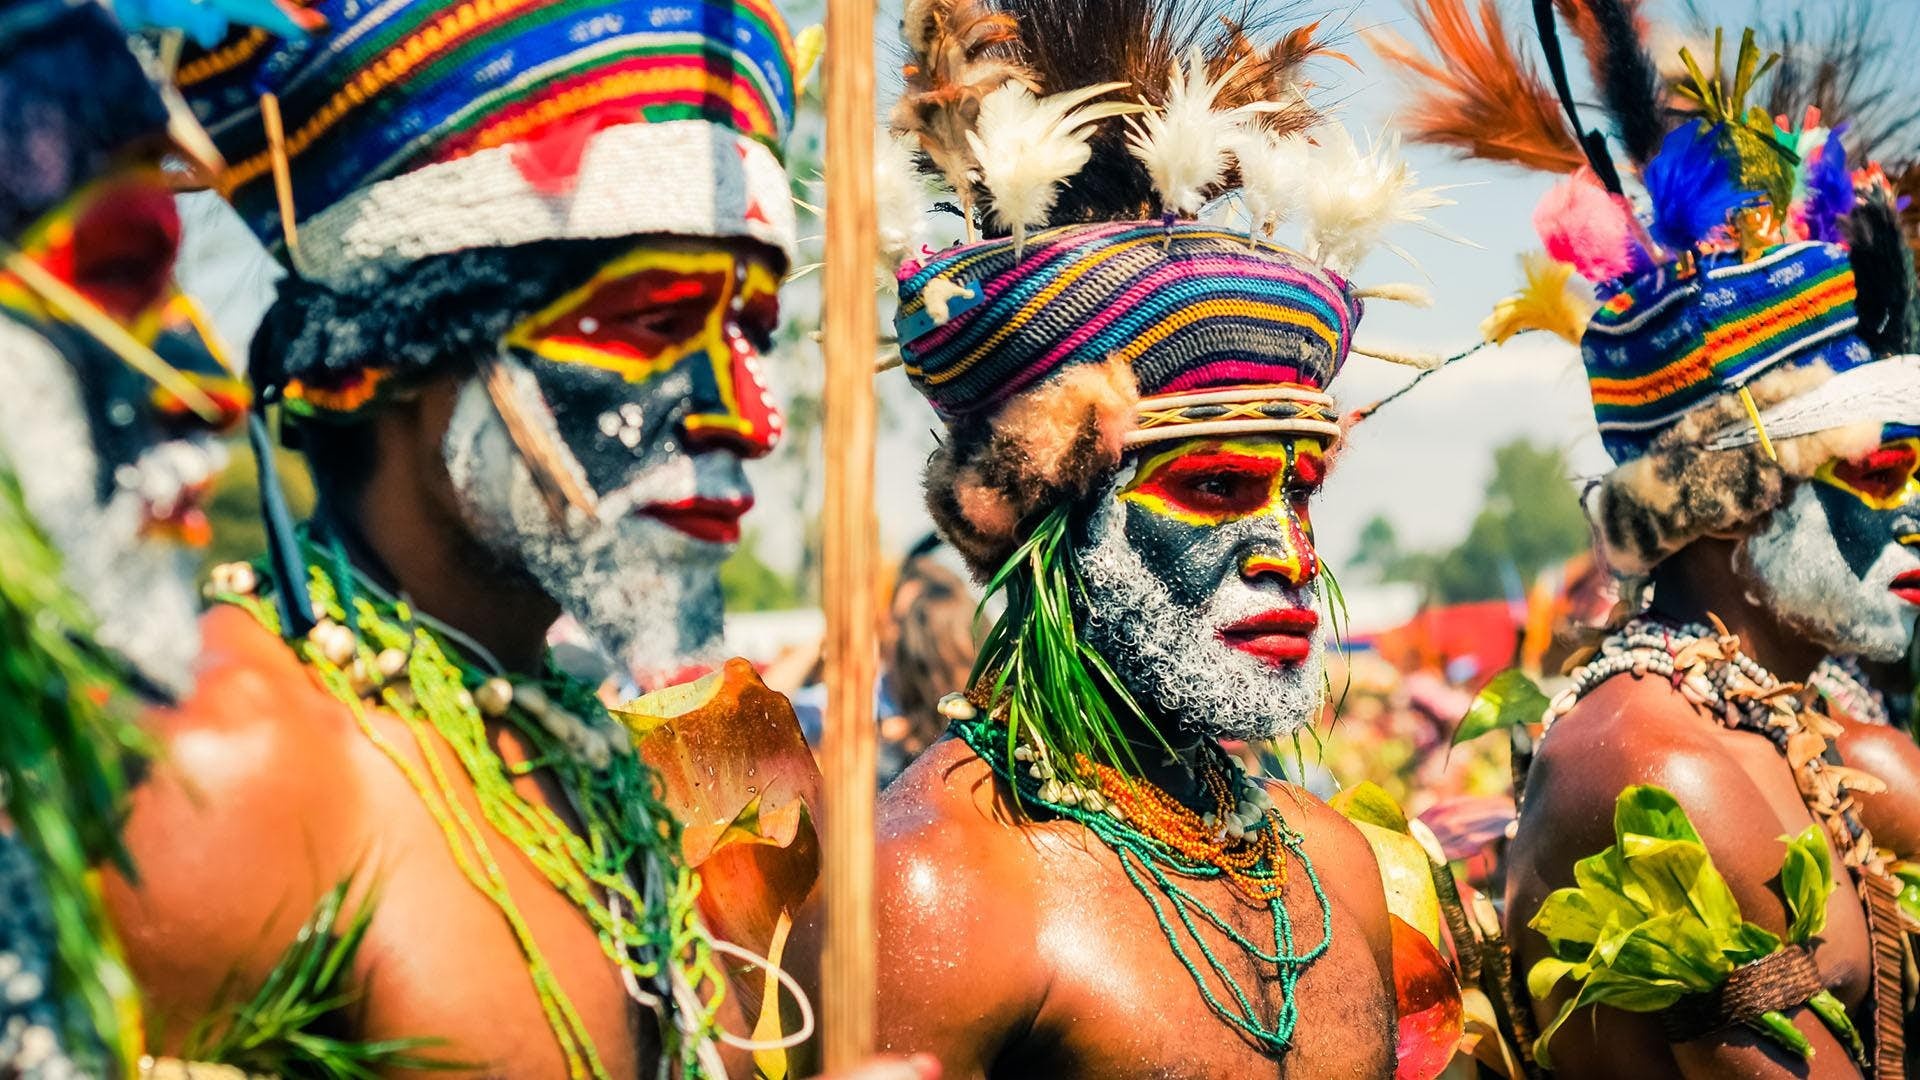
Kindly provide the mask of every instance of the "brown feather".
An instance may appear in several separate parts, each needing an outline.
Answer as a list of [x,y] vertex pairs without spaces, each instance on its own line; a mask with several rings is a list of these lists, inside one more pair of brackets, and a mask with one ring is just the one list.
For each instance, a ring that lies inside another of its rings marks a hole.
[[895,132],[917,136],[926,158],[960,197],[963,208],[973,205],[975,161],[966,137],[977,121],[982,98],[1012,81],[1039,92],[1039,83],[1029,68],[1016,57],[1020,31],[1012,16],[994,10],[981,0],[908,0],[903,19],[903,35],[911,55],[905,70],[905,87],[890,118]]
[[1331,48],[1326,41],[1317,37],[1320,21],[1293,29],[1264,51],[1252,44],[1242,27],[1224,18],[1226,34],[1219,49],[1211,56],[1208,67],[1208,78],[1220,78],[1231,70],[1234,74],[1223,86],[1217,100],[1220,107],[1231,108],[1260,103],[1280,103],[1285,107],[1261,114],[1261,123],[1276,135],[1283,136],[1309,129],[1321,120],[1321,113],[1310,104],[1306,95],[1313,85],[1304,72],[1306,62],[1318,58],[1335,59],[1359,70],[1350,56]]
[[1514,48],[1494,0],[1482,0],[1478,26],[1462,0],[1410,0],[1413,16],[1439,53],[1437,63],[1399,36],[1379,30],[1365,35],[1374,52],[1394,66],[1415,94],[1411,109],[1399,119],[1416,140],[1451,147],[1473,157],[1508,162],[1556,174],[1570,174],[1586,163],[1582,151],[1564,120],[1555,94]]

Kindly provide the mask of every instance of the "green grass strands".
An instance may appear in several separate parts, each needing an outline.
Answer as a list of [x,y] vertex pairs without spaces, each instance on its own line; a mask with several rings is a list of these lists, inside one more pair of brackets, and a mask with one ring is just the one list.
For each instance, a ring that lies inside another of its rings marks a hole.
[[0,726],[0,791],[5,797],[5,814],[40,875],[53,923],[55,952],[52,990],[72,1024],[64,1034],[67,1052],[86,1063],[104,1052],[121,1072],[131,1067],[137,1040],[122,1019],[132,1014],[132,985],[90,875],[94,867],[107,861],[131,872],[118,832],[127,796],[126,759],[152,749],[135,725],[139,704],[128,690],[120,662],[92,643],[93,616],[66,583],[59,555],[29,515],[17,478],[0,466],[0,704],[8,713]]

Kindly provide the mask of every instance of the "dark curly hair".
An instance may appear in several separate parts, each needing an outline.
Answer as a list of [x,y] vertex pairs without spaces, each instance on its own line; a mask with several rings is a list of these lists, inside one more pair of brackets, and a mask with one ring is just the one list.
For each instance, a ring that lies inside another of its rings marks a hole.
[[[512,327],[585,281],[610,258],[636,242],[627,238],[618,240],[548,242],[517,247],[476,249],[428,258],[396,267],[369,269],[345,289],[326,288],[291,275],[284,280],[250,347],[249,374],[257,387],[279,388],[294,380],[329,386],[368,368],[397,369],[402,380],[471,370],[479,357],[490,354]],[[374,467],[374,452],[359,424],[315,421],[288,429],[288,443],[304,453],[323,500],[342,510],[352,502]]]

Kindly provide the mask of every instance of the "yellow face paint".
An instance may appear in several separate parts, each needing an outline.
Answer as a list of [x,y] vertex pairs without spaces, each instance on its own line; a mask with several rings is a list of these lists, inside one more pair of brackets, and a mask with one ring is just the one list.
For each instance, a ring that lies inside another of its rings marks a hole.
[[1870,508],[1879,511],[1893,511],[1920,498],[1920,437],[1887,441],[1878,449],[1857,461],[1835,460],[1822,467],[1815,475],[1816,480],[1853,496]]
[[1325,445],[1316,439],[1199,439],[1182,442],[1144,461],[1118,498],[1155,514],[1195,527],[1214,527],[1255,516],[1299,516],[1304,523],[1306,498],[1318,489],[1325,476]]

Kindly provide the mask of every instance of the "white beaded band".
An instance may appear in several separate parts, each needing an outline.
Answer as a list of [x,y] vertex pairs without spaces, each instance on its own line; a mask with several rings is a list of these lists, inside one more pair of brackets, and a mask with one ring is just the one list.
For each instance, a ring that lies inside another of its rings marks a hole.
[[791,262],[796,250],[796,224],[787,175],[770,148],[731,129],[701,120],[627,124],[601,130],[589,141],[570,189],[552,194],[532,185],[514,162],[519,146],[501,146],[374,183],[300,223],[299,270],[321,284],[340,286],[365,267],[395,265],[472,248],[508,247],[550,240],[610,239],[651,234],[757,240],[781,251]]
[[1140,400],[1137,427],[1123,439],[1128,448],[1159,442],[1228,435],[1305,435],[1337,442],[1343,431],[1335,419],[1335,400],[1322,390],[1299,385],[1268,385],[1153,396]]

